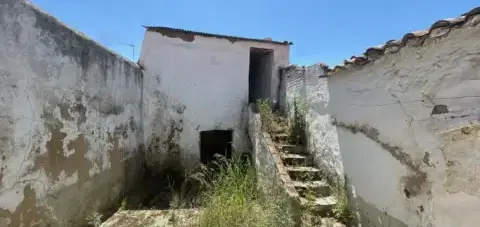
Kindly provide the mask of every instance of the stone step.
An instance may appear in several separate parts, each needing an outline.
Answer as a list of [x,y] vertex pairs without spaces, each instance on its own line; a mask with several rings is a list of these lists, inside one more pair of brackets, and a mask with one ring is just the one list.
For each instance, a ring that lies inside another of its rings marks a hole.
[[305,147],[303,146],[288,144],[275,144],[275,147],[280,151],[278,152],[285,153],[302,154],[308,154],[306,151]]
[[200,209],[178,209],[176,210],[128,210],[118,211],[110,218],[100,225],[100,227],[155,227],[160,226],[165,227],[188,226],[196,226],[200,213]]
[[293,181],[314,181],[321,180],[321,178],[319,174],[320,170],[316,168],[312,167],[294,166],[286,166],[286,169],[290,177]]
[[289,135],[287,133],[279,132],[277,133],[273,133],[270,135],[273,141],[277,143],[288,143],[290,138],[289,139]]
[[331,216],[333,207],[337,202],[337,201],[333,196],[330,196],[326,197],[318,197],[314,199],[316,200],[309,200],[305,198],[301,198],[300,201],[302,205],[309,208],[309,210],[318,214],[323,217]]
[[286,133],[275,133],[271,134],[271,136],[272,138],[285,139],[289,137],[290,136]]
[[300,154],[288,153],[282,153],[281,156],[283,163],[287,166],[307,166],[309,163],[308,156]]
[[331,195],[331,189],[329,185],[324,181],[309,181],[305,182],[301,181],[293,181],[293,185],[296,189],[300,196],[305,197],[311,193],[316,197],[329,196]]
[[332,218],[323,218],[321,222],[322,222],[322,225],[320,226],[331,227],[346,227],[346,225],[337,221],[336,219]]

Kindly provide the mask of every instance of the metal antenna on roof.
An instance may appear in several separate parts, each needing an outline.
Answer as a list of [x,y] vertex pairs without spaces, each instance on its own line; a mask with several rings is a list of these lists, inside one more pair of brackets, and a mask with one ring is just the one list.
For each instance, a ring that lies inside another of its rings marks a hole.
[[132,61],[135,61],[135,45],[132,43],[120,43],[120,44],[132,47]]

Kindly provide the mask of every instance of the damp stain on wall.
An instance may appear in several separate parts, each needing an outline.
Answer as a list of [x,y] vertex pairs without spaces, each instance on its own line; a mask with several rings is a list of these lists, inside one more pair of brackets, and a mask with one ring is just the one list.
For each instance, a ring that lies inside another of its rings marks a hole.
[[66,133],[62,131],[64,124],[50,114],[44,112],[43,116],[44,120],[44,123],[50,134],[50,138],[46,143],[45,148],[46,152],[41,154],[35,154],[34,165],[28,172],[34,172],[43,169],[50,180],[54,182],[60,180],[61,173],[65,173],[69,177],[76,173],[78,177],[78,182],[84,182],[90,179],[89,170],[94,166],[91,160],[86,157],[88,150],[88,144],[83,134],[79,134],[75,139],[68,141],[67,148],[69,150],[73,150],[72,154],[67,156],[63,146],[67,135]]
[[9,225],[5,227],[31,226],[45,226],[46,219],[48,216],[48,209],[41,206],[37,206],[37,195],[35,189],[30,185],[26,185],[23,190],[23,194],[24,198],[17,206],[13,212],[6,209],[0,208],[0,219],[9,219]]

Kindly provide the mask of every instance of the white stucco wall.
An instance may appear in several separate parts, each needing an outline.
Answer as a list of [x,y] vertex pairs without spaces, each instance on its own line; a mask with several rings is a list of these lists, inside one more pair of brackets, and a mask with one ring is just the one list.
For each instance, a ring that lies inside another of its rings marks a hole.
[[[445,36],[427,39],[423,45],[418,47],[407,45],[395,53],[388,54],[369,64],[336,72],[326,78],[318,78],[322,73],[305,73],[307,95],[313,106],[308,118],[309,142],[317,144],[311,150],[322,159],[316,161],[339,175],[346,174],[353,189],[358,207],[363,214],[363,222],[378,226],[406,226],[467,227],[478,226],[480,203],[480,148],[479,142],[480,96],[480,16],[474,16],[463,27],[455,27]],[[449,113],[431,115],[434,105],[447,105]]]
[[136,160],[142,142],[141,125],[142,76],[138,66],[116,55],[65,26],[52,17],[19,0],[1,0],[0,5],[0,221],[0,226],[10,227],[27,226],[57,226],[48,224],[56,224],[60,226],[76,226],[84,224],[87,215],[99,210],[112,203],[132,182],[140,167]]
[[[247,121],[246,114],[248,104],[249,74],[249,59],[250,47],[270,49],[274,51],[274,58],[271,96],[274,100],[277,96],[278,78],[279,67],[288,65],[289,55],[289,46],[258,42],[232,41],[223,38],[207,37],[196,35],[187,37],[183,34],[175,34],[171,33],[164,35],[159,32],[147,30],[143,43],[139,63],[148,73],[145,77],[145,96],[148,97],[160,91],[166,102],[178,103],[171,105],[180,106],[180,112],[170,111],[175,116],[160,114],[171,120],[162,119],[159,115],[153,102],[146,103],[145,110],[145,132],[155,131],[154,136],[160,135],[159,141],[166,136],[164,132],[165,124],[173,124],[181,127],[176,132],[175,141],[166,141],[174,145],[175,151],[166,147],[156,146],[160,149],[150,149],[147,153],[151,158],[147,160],[155,163],[163,163],[167,154],[178,151],[185,166],[198,163],[200,159],[199,144],[199,135],[201,131],[218,129],[229,130],[234,129],[234,146],[238,151],[244,148]],[[152,138],[147,138],[145,143],[149,144]]]

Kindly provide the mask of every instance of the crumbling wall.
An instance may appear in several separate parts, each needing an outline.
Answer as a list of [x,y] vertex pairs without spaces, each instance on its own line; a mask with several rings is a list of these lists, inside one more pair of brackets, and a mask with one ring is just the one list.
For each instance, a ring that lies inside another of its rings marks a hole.
[[77,226],[85,223],[85,217],[104,208],[116,200],[123,191],[129,187],[141,167],[142,121],[142,74],[137,65],[114,54],[27,3],[17,0],[1,0],[0,5],[0,186],[0,226],[46,226],[48,222],[62,226]]
[[308,67],[304,75],[307,96],[312,108],[307,118],[310,150],[317,157],[317,162],[330,170],[331,175],[339,177],[346,175],[352,187],[352,196],[362,215],[362,223],[375,226],[476,226],[480,221],[478,214],[480,203],[480,187],[478,175],[479,158],[478,127],[480,116],[480,91],[478,82],[480,78],[480,10],[477,8],[458,18],[438,21],[427,31],[408,33],[400,40],[389,41],[385,46],[369,48],[364,57],[353,57],[342,66],[338,66],[332,71],[320,64]]

